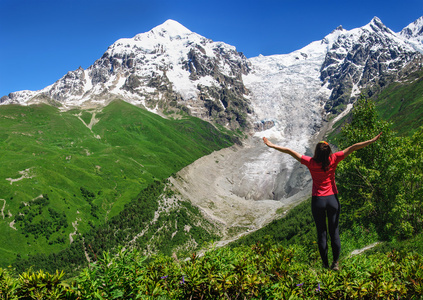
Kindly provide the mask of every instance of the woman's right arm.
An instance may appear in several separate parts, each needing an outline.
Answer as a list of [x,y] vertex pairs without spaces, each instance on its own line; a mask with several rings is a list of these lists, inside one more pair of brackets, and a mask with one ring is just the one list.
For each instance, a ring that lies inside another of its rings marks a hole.
[[377,136],[370,140],[358,143],[355,144],[343,150],[344,156],[346,157],[350,154],[355,151],[363,148],[373,143],[379,139],[382,133],[382,132],[377,135]]
[[298,161],[301,162],[301,157],[302,155],[293,150],[289,148],[278,146],[272,143],[265,137],[263,137],[263,140],[265,144],[269,147],[284,153],[286,153],[290,155]]

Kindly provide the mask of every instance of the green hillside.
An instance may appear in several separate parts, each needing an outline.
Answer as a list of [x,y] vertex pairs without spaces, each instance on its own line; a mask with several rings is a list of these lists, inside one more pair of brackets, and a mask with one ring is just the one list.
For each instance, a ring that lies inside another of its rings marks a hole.
[[396,131],[401,135],[406,135],[411,136],[423,123],[423,72],[422,72],[411,75],[406,82],[396,82],[390,85],[386,88],[378,95],[372,98],[376,104],[376,108],[381,118],[393,123],[392,129]]
[[[377,112],[380,118],[390,123],[390,129],[395,131],[401,136],[411,136],[417,131],[419,127],[423,125],[423,71],[411,74],[406,80],[399,82],[394,82],[384,88],[381,92],[370,97],[369,100],[373,101]],[[327,139],[336,145],[336,139],[339,138],[342,127],[346,124],[351,121],[351,112],[334,124],[331,131],[328,135]]]
[[[185,117],[178,120],[168,120],[122,101],[114,101],[100,111],[93,110],[83,111],[75,110],[64,112],[48,105],[24,106],[9,105],[0,107],[0,210],[0,266],[7,266],[16,259],[34,255],[54,253],[69,247],[71,237],[76,240],[78,236],[69,234],[91,232],[115,217],[128,205],[138,198],[143,190],[154,182],[163,180],[200,157],[233,144],[236,138],[220,131],[208,123],[192,117]],[[87,125],[94,120],[91,130]]]

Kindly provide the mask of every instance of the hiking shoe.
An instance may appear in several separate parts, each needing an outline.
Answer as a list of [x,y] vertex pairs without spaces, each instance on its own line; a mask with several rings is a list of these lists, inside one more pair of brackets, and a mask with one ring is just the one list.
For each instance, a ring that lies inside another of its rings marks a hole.
[[335,271],[339,271],[339,264],[336,260],[336,262],[333,262],[331,266],[331,269]]
[[324,263],[323,263],[322,267],[325,269],[329,269],[329,265]]

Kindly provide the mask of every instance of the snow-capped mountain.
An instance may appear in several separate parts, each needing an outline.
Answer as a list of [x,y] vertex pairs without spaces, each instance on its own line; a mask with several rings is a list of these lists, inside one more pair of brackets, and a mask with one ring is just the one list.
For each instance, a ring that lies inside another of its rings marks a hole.
[[[349,107],[360,93],[374,94],[392,81],[400,80],[408,74],[421,68],[422,60],[422,18],[404,28],[400,33],[394,33],[375,16],[370,23],[360,28],[349,30],[339,27],[322,39],[289,54],[256,57],[248,59],[234,47],[222,42],[214,42],[191,31],[175,21],[169,20],[147,32],[128,39],[120,39],[110,46],[101,58],[86,70],[80,68],[67,74],[52,85],[38,91],[24,91],[12,93],[0,99],[1,104],[15,103],[23,105],[40,102],[45,102],[62,108],[103,106],[113,99],[119,98],[157,113],[185,111],[195,116],[233,129],[238,128],[251,132],[255,129],[255,137],[267,136],[277,143],[281,143],[302,153],[309,151],[309,144],[321,131],[328,113],[337,114]],[[230,177],[231,191],[240,196],[249,199],[279,199],[291,196],[307,183],[305,172],[297,170],[292,160],[269,150],[254,140],[245,149],[238,152],[232,161],[237,162]]]
[[[339,114],[365,87],[376,89],[417,68],[421,56],[416,49],[423,49],[423,17],[406,27],[398,34],[394,33],[376,17],[370,23],[360,28],[347,31],[340,26],[320,41],[314,42],[302,49],[286,55],[261,56],[248,59],[234,47],[222,42],[214,42],[191,31],[175,21],[169,20],[148,32],[137,35],[133,38],[119,40],[109,47],[102,57],[86,70],[81,68],[69,72],[61,79],[40,91],[24,91],[12,93],[0,99],[2,104],[15,103],[24,105],[42,101],[66,108],[101,106],[116,98],[120,98],[158,113],[165,111],[182,109],[196,116],[228,126],[241,124],[244,128],[248,115],[255,122],[256,129],[264,129],[286,119],[277,115],[285,104],[298,106],[294,98],[300,98],[302,104],[306,95],[325,105],[326,111]],[[320,119],[319,113],[312,118]],[[257,113],[251,116],[253,109]]]
[[413,45],[417,51],[423,52],[422,47],[423,49],[423,16],[418,19],[406,27],[400,32],[397,34],[401,37],[406,41]]
[[109,47],[102,57],[86,70],[81,68],[69,72],[54,84],[39,91],[25,91],[12,93],[0,101],[4,103],[30,104],[40,102],[46,102],[60,106],[65,110],[76,106],[86,108],[105,105],[114,99],[119,98],[157,113],[182,109],[195,116],[233,128],[246,125],[246,116],[249,110],[249,106],[244,96],[248,93],[242,82],[241,75],[249,71],[247,59],[232,46],[221,42],[214,42],[191,31],[175,21],[169,20],[147,32],[137,35],[133,38],[119,40]]
[[[308,133],[312,134],[322,121],[322,115],[328,112],[338,114],[354,101],[360,93],[366,93],[370,96],[388,83],[402,78],[421,67],[422,55],[412,47],[408,41],[385,26],[376,16],[370,23],[360,28],[349,30],[345,30],[340,26],[320,41],[316,41],[301,49],[285,55],[261,56],[249,59],[252,71],[248,75],[244,75],[244,82],[251,93],[250,99],[258,120],[272,120],[285,124],[281,127],[296,135],[303,133],[306,128]],[[292,122],[292,118],[304,120],[302,125]]]
[[352,102],[357,95],[365,89],[369,97],[391,82],[403,78],[420,68],[422,56],[402,38],[384,25],[376,16],[370,23],[363,27],[347,31],[340,28],[323,40],[330,46],[324,62],[321,68],[321,80],[331,91],[331,96],[325,107],[329,111],[337,113],[347,104]]

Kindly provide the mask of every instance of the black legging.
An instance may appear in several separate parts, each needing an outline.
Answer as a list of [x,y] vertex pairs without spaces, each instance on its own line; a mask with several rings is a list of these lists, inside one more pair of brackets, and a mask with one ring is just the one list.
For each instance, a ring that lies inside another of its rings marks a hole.
[[317,230],[319,251],[324,265],[328,267],[328,253],[327,238],[326,215],[327,214],[329,233],[331,239],[331,243],[334,263],[338,261],[340,254],[341,246],[340,241],[338,223],[339,225],[340,205],[337,195],[332,195],[328,196],[312,196],[312,212],[315,222]]

